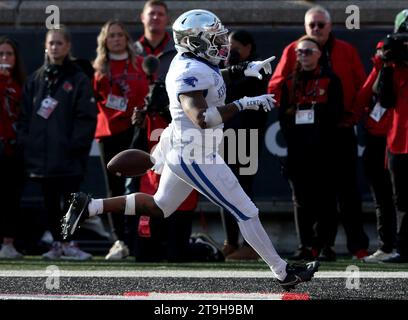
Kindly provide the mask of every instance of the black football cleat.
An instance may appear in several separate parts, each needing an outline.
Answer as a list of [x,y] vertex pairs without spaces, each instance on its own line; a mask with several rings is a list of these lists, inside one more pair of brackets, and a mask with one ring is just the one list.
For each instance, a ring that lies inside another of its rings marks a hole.
[[82,192],[76,192],[78,193],[73,193],[70,202],[70,207],[65,215],[62,220],[62,235],[64,240],[73,235],[75,231],[79,228],[81,222],[89,218],[88,205],[91,200],[91,196]]
[[304,264],[287,264],[286,269],[287,274],[286,278],[282,281],[278,280],[279,284],[282,286],[284,290],[288,291],[295,288],[299,283],[310,281],[313,277],[315,272],[317,272],[320,264],[318,261],[314,261]]

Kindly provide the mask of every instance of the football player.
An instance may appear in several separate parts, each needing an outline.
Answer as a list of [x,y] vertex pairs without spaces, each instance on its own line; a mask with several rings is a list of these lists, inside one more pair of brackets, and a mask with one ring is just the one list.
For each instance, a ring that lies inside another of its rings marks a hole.
[[[224,104],[226,89],[223,77],[218,66],[220,62],[227,59],[229,52],[228,31],[222,24],[218,17],[206,10],[192,10],[182,14],[172,26],[175,45],[178,52],[171,64],[166,79],[166,87],[170,102],[171,123],[162,134],[159,144],[152,155],[156,161],[153,169],[162,175],[158,190],[154,196],[141,193],[106,199],[93,199],[83,193],[74,194],[70,208],[65,217],[63,225],[64,236],[71,236],[84,219],[107,212],[119,212],[128,215],[143,215],[169,217],[191,192],[193,187],[214,203],[232,213],[237,220],[242,235],[268,265],[282,286],[286,289],[292,288],[298,283],[310,280],[318,268],[318,261],[300,265],[290,265],[279,256],[261,223],[258,216],[259,210],[243,190],[232,172],[217,152],[222,136],[223,123],[239,112],[245,110],[258,110],[260,106],[266,111],[270,111],[274,106],[273,95],[267,94],[255,97],[245,97],[226,105]],[[270,61],[275,57],[262,61],[250,62],[243,71],[246,76],[262,76],[260,72],[271,73]]]

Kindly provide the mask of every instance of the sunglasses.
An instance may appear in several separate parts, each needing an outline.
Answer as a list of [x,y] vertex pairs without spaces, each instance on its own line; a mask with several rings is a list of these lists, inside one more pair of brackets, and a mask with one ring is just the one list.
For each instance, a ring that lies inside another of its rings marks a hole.
[[326,23],[322,22],[316,22],[318,23],[312,22],[308,24],[310,25],[308,26],[312,29],[313,29],[317,26],[319,29],[323,29],[325,27]]
[[0,57],[7,56],[5,57],[10,57],[14,55],[14,52],[10,51],[0,51]]
[[313,52],[316,52],[320,50],[313,48],[299,49],[301,48],[297,49],[299,48],[295,49],[296,54],[300,56],[309,56],[313,54]]

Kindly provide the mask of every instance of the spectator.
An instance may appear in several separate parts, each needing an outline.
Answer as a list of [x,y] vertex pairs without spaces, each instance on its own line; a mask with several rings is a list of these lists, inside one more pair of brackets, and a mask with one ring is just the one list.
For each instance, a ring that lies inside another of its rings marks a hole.
[[[91,84],[87,76],[72,62],[70,57],[71,39],[67,29],[62,26],[58,29],[52,29],[47,32],[45,40],[45,64],[31,75],[25,85],[23,93],[21,116],[19,123],[19,142],[23,148],[25,169],[26,175],[41,184],[49,227],[54,240],[51,250],[42,255],[44,259],[56,259],[60,258],[78,260],[84,260],[92,258],[91,254],[82,251],[72,243],[62,242],[60,221],[67,207],[70,194],[78,191],[83,178],[96,124],[96,107]],[[61,205],[61,199],[63,202],[63,209]]]
[[[130,36],[124,25],[120,21],[110,20],[104,24],[98,36],[97,56],[94,63],[95,74],[93,84],[98,110],[97,126],[95,136],[98,142],[104,168],[117,153],[130,148],[134,132],[131,120],[134,107],[142,108],[144,104],[144,98],[148,91],[148,80],[142,69],[143,58],[135,54]],[[105,258],[109,260],[113,259],[124,258],[130,253],[124,242],[124,217],[113,215],[113,234],[115,242]],[[109,192],[111,196],[119,196],[125,194],[125,178],[116,176],[107,172]]]
[[[158,218],[146,216],[142,216],[138,219],[136,228],[137,232],[135,243],[135,253],[136,261],[159,261],[164,260],[173,261],[190,261],[191,259],[198,260],[201,253],[194,250],[195,242],[191,243],[190,238],[192,229],[193,213],[196,207],[198,200],[198,193],[193,190],[172,216],[165,220]],[[161,175],[150,169],[141,179],[140,192],[152,195],[157,191],[159,184]],[[150,90],[147,102],[147,110],[168,110],[168,99],[166,104],[162,106],[164,99],[157,99],[155,95],[160,95],[159,90],[164,90],[156,86],[156,90]],[[154,116],[157,111],[146,111],[145,116],[151,116],[154,121]],[[158,141],[149,141],[149,146],[155,146]],[[145,121],[137,119],[138,126]],[[132,220],[128,219],[130,226]]]
[[0,237],[3,237],[2,246],[0,252],[0,258],[21,258],[22,254],[15,249],[14,245],[14,241],[18,233],[18,222],[20,210],[19,206],[23,183],[22,166],[20,157],[18,157],[16,147],[16,125],[20,110],[21,92],[25,77],[21,59],[15,42],[11,39],[7,37],[0,37],[0,182],[0,200],[2,207],[0,214]]
[[364,109],[365,147],[363,154],[363,161],[364,171],[375,203],[377,219],[377,228],[379,240],[379,248],[371,255],[363,258],[363,261],[371,263],[377,263],[393,256],[396,243],[396,212],[393,200],[393,194],[390,174],[386,166],[386,137],[392,121],[392,110],[383,109],[379,103],[377,95],[373,91],[373,86],[383,63],[381,58],[382,52],[383,40],[377,44],[377,50],[373,59],[374,65],[371,72],[363,86],[360,90],[358,96],[358,105]]
[[[243,147],[242,141],[238,141],[238,129],[245,129],[245,151],[252,150],[251,144],[250,133],[250,129],[257,131],[258,138],[256,142],[258,154],[263,143],[267,116],[263,109],[257,111],[251,110],[247,110],[238,114],[230,120],[225,123],[224,130],[233,131],[237,140],[235,144],[231,145],[231,141],[225,144],[224,155],[224,159],[235,175],[246,193],[251,197],[254,195],[252,190],[255,174],[240,174],[241,168],[246,167],[242,164],[236,163],[238,158],[238,153],[234,152],[235,159],[228,159],[229,151],[230,147],[236,150]],[[223,252],[227,260],[255,260],[260,259],[258,255],[245,240],[241,248],[239,245],[239,226],[231,213],[226,214],[222,213],[224,217],[227,238],[224,243]],[[252,35],[247,30],[238,30],[233,32],[229,36],[229,41],[231,45],[229,59],[227,63],[229,67],[235,66],[243,63],[257,60],[258,56],[256,49],[256,45]],[[254,77],[237,76],[230,77],[230,81],[227,85],[227,91],[226,104],[245,96],[255,96],[265,94],[267,85],[269,78],[264,76],[261,80]]]
[[[170,60],[174,57],[174,43],[170,35],[166,29],[168,25],[169,21],[168,8],[165,2],[160,0],[147,0],[144,6],[140,18],[144,28],[144,34],[135,43],[136,50],[142,55],[153,55],[157,57],[168,52],[172,53]],[[167,73],[168,65],[164,67],[164,72]]]
[[[148,0],[145,4],[140,17],[144,27],[144,34],[136,41],[134,45],[138,54],[145,57],[151,55],[159,58],[159,63],[154,70],[145,70],[149,75],[149,81],[152,86],[156,79],[163,83],[172,58],[176,55],[176,51],[174,47],[174,43],[166,29],[169,22],[168,9],[166,3],[160,0]],[[162,129],[168,126],[169,120],[161,114],[157,113],[149,113],[139,114],[143,117],[142,122],[136,127],[134,137],[132,144],[134,148],[142,149],[147,151],[152,148],[157,141],[150,140],[150,134],[156,129]],[[131,193],[139,190],[140,184],[140,179],[129,179],[126,183],[127,189],[127,193]]]
[[407,42],[408,24],[408,9],[402,11],[396,16],[395,23],[395,33],[387,37],[383,47],[384,52],[383,59],[385,62],[379,74],[375,89],[378,93],[379,99],[381,106],[392,111],[392,123],[387,135],[387,147],[388,167],[391,174],[396,206],[400,220],[397,241],[397,254],[382,261],[387,262],[399,263],[408,262],[408,101],[408,46]]
[[[318,260],[333,261],[337,258],[333,249],[337,227],[336,212],[336,197],[332,165],[335,155],[335,148],[334,141],[336,128],[343,114],[343,99],[342,86],[338,77],[329,69],[325,68],[318,62],[322,53],[320,45],[316,38],[308,36],[302,36],[297,42],[295,50],[297,57],[297,63],[294,71],[283,84],[280,96],[279,119],[282,132],[287,144],[286,170],[293,193],[296,229],[300,243],[299,248],[293,259],[313,260],[316,254],[312,249],[317,248],[323,248]],[[316,237],[314,233],[314,226],[316,222]]]
[[[336,174],[335,182],[337,187],[337,195],[340,212],[347,239],[347,248],[354,258],[362,258],[368,254],[367,250],[369,241],[363,229],[361,199],[357,183],[357,139],[354,128],[361,116],[361,110],[357,109],[356,100],[357,93],[366,79],[364,68],[360,60],[357,50],[349,44],[341,40],[335,38],[331,31],[332,26],[330,15],[324,7],[316,6],[308,10],[305,15],[305,26],[306,34],[316,38],[322,48],[321,63],[322,67],[331,69],[341,80],[343,88],[344,116],[338,127],[334,144],[337,150],[333,170]],[[284,49],[282,56],[268,85],[268,92],[278,94],[274,96],[279,100],[279,93],[286,77],[294,70],[296,64],[295,41]]]
[[[169,22],[168,9],[166,3],[160,0],[148,0],[144,6],[140,18],[144,27],[144,34],[135,42],[134,46],[138,54],[145,57],[151,55],[160,59],[158,66],[152,70],[144,70],[149,72],[149,81],[152,86],[155,80],[164,81],[171,59],[175,56],[176,52],[174,47],[174,43],[166,29]],[[132,144],[133,148],[137,148],[147,151],[152,148],[157,141],[150,140],[150,134],[156,129],[162,129],[168,126],[169,120],[157,113],[140,113],[141,119],[141,123],[136,126],[134,137]],[[131,193],[139,190],[140,186],[140,179],[128,179],[126,183],[126,193]]]

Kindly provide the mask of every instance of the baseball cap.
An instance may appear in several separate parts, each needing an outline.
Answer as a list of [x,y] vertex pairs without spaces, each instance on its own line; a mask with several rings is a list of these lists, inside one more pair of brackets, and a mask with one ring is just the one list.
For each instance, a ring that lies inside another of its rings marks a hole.
[[404,9],[396,15],[394,26],[394,32],[408,32],[408,9]]

